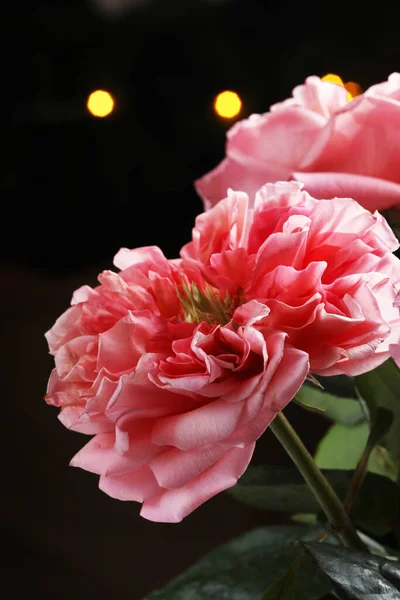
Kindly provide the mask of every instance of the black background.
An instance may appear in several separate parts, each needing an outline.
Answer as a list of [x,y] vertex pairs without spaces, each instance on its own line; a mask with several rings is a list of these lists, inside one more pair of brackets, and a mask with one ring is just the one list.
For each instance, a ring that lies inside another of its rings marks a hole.
[[[152,524],[138,517],[139,505],[114,501],[97,490],[96,476],[67,467],[69,460],[86,440],[64,429],[56,419],[56,411],[42,402],[51,365],[43,335],[69,303],[72,291],[84,283],[95,286],[97,273],[112,266],[112,257],[121,246],[159,245],[170,259],[189,238],[195,215],[203,209],[192,182],[222,160],[228,123],[216,117],[211,106],[216,93],[228,88],[237,91],[244,102],[242,116],[266,111],[270,105],[289,96],[293,87],[312,74],[338,73],[345,81],[357,81],[363,89],[400,69],[399,15],[389,3],[380,3],[369,15],[366,4],[293,4],[251,0],[154,0],[114,18],[95,10],[95,0],[33,1],[3,3],[1,23],[1,194],[2,224],[1,247],[2,383],[2,461],[0,505],[1,545],[3,551],[1,588],[7,587],[6,598],[25,598],[28,592],[42,598],[105,598],[139,600],[150,590],[159,587],[215,545],[258,524],[282,519],[245,508],[223,494],[203,505],[179,525]],[[86,96],[97,87],[110,90],[116,98],[116,110],[108,119],[94,119],[85,110]],[[320,418],[307,416],[294,406],[288,412],[312,447],[325,427]],[[257,447],[255,461],[273,464],[288,461],[268,431]]]

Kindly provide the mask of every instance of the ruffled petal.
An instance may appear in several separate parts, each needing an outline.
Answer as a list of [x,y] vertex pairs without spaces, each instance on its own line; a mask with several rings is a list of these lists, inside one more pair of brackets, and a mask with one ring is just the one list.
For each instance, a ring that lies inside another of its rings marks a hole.
[[177,523],[206,501],[220,492],[231,487],[236,484],[239,477],[244,473],[251,459],[254,449],[254,443],[244,448],[234,448],[229,451],[218,461],[195,478],[178,489],[168,490],[145,500],[141,512],[141,516],[152,521]]

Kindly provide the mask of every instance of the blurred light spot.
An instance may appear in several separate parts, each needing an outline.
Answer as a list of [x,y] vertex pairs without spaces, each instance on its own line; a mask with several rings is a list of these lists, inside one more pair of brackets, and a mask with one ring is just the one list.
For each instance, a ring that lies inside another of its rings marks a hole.
[[352,97],[353,98],[363,93],[362,90],[361,86],[357,83],[350,81],[345,84],[345,88]]
[[230,91],[226,91],[219,93],[215,100],[214,105],[215,112],[220,116],[226,118],[232,118],[238,115],[242,107],[242,103],[237,93]]
[[347,92],[347,100],[350,101],[355,97],[362,94],[362,90],[358,83],[353,82],[349,82],[345,84],[344,83],[340,76],[331,73],[321,77],[322,81],[333,83],[345,88]]
[[114,107],[114,100],[112,96],[109,92],[102,90],[96,90],[89,95],[87,102],[87,107],[89,111],[93,116],[98,117],[105,117],[109,115],[113,111]]
[[331,82],[329,83],[334,83],[343,87],[344,87],[344,84],[342,79],[338,75],[330,73],[322,77],[322,81]]

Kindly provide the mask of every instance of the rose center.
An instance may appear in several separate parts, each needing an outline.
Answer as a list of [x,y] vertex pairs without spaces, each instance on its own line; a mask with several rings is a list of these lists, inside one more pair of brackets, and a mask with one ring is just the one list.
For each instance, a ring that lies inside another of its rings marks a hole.
[[206,283],[203,290],[195,283],[193,281],[190,285],[182,284],[181,289],[176,291],[182,305],[185,321],[197,324],[204,321],[212,325],[220,324],[225,325],[230,321],[235,310],[239,306],[245,301],[241,289],[234,297],[226,291],[225,298],[221,297],[220,293],[213,287]]

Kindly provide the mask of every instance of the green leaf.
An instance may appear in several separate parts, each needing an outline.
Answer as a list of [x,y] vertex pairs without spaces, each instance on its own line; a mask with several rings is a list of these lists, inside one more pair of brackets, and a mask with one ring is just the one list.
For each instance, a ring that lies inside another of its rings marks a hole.
[[367,472],[368,463],[371,455],[379,441],[384,437],[391,427],[393,420],[393,413],[385,408],[379,407],[375,414],[375,418],[370,431],[365,448],[360,458],[353,476],[351,484],[345,499],[344,504],[346,511],[350,513],[353,503],[359,492]]
[[309,408],[320,411],[327,417],[339,423],[349,425],[353,425],[366,420],[366,416],[359,401],[355,399],[340,397],[323,391],[315,387],[308,385],[303,385],[296,395],[297,402],[306,408]]
[[279,512],[296,513],[312,513],[318,511],[319,505],[310,491],[302,476],[295,467],[257,466],[251,465],[240,479],[236,485],[228,490],[227,493],[242,502],[254,508]]
[[[363,422],[351,427],[348,427],[339,423],[332,425],[318,445],[314,460],[321,469],[355,469],[363,453],[367,443],[369,435],[369,426],[367,422]],[[386,476],[393,480],[396,480],[396,471],[391,463],[389,456],[379,448],[375,448],[371,453],[368,463],[368,471],[374,473]]]
[[[261,600],[266,589],[282,576],[292,564],[299,551],[298,547],[291,544],[297,540],[313,540],[321,532],[321,528],[300,526],[271,526],[257,529],[227,543],[208,554],[197,563],[172,581],[162,590],[154,591],[147,600]],[[296,600],[317,600],[330,591],[330,585],[307,556],[301,569],[295,575]]]
[[[228,491],[229,495],[246,504],[257,509],[291,513],[289,514],[305,513],[309,515],[319,513],[320,509],[318,503],[302,477],[295,467],[250,466],[235,486]],[[355,501],[352,512],[352,518],[357,526],[377,536],[385,535],[393,530],[396,512],[396,485],[387,478],[376,474],[368,473],[363,483],[362,492]],[[352,480],[353,470],[324,470],[324,474],[340,498],[344,500]]]
[[368,464],[368,470],[371,472],[383,475],[389,478],[396,483],[397,479],[397,468],[392,456],[388,450],[379,444],[371,454]]
[[366,373],[355,378],[357,388],[360,395],[367,405],[373,421],[377,408],[382,407],[392,411],[394,416],[394,421],[392,426],[385,438],[384,443],[393,456],[396,461],[400,461],[400,370],[391,358],[389,360],[370,372]]
[[[376,474],[368,473],[363,483],[362,490],[354,502],[352,509],[351,516],[356,526],[376,536],[381,537],[391,532],[395,529],[397,510],[397,504],[395,483],[387,478]],[[340,494],[341,499],[344,499],[344,495]]]
[[317,524],[318,522],[318,518],[316,514],[312,513],[296,513],[292,515],[291,514],[291,519],[293,522],[307,524]]
[[369,434],[365,450],[366,453],[370,454],[375,447],[381,440],[389,431],[392,426],[393,422],[394,416],[392,411],[382,407],[378,407],[375,413],[375,417]]
[[303,551],[298,553],[293,562],[289,567],[288,570],[269,587],[264,594],[262,600],[295,600],[297,596],[296,591],[296,575],[306,555]]
[[353,469],[355,468],[366,445],[369,433],[369,426],[367,422],[362,422],[350,428],[342,424],[335,424],[330,427],[326,434],[319,443],[317,449],[315,456],[315,460],[318,466],[322,469]]
[[356,552],[343,547],[337,547],[325,544],[315,543],[302,543],[302,545],[315,561],[318,566],[331,582],[338,597],[344,600],[363,600],[367,598],[371,600],[400,600],[400,563],[380,557],[365,553]]

